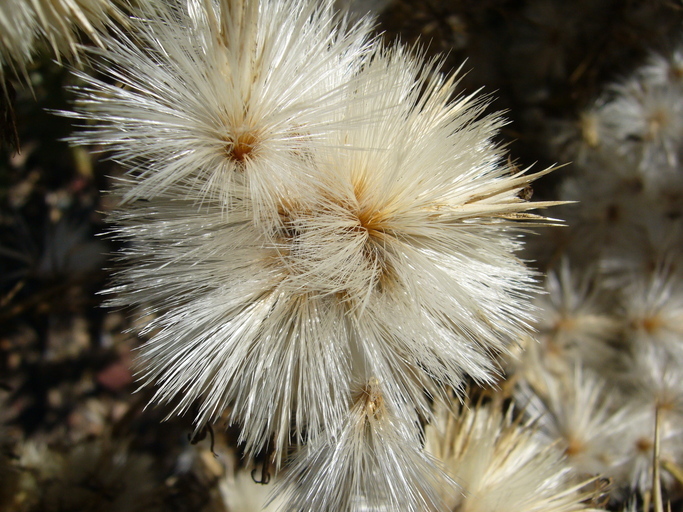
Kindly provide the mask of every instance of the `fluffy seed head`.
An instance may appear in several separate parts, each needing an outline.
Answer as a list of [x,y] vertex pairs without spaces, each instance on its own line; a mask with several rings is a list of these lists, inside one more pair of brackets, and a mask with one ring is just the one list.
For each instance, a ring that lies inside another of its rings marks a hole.
[[[519,194],[535,177],[508,165],[491,139],[502,123],[498,116],[482,116],[485,103],[471,96],[454,99],[455,79],[441,76],[435,63],[424,64],[407,51],[368,44],[368,23],[338,29],[331,8],[300,0],[239,3],[226,0],[157,6],[132,23],[134,35],[116,34],[97,54],[104,59],[101,71],[125,85],[122,89],[91,78],[80,92],[79,118],[96,122],[79,139],[109,146],[131,170],[119,189],[125,200],[113,216],[116,236],[128,244],[122,255],[128,265],[117,276],[115,305],[141,305],[156,317],[145,330],[153,339],[141,349],[142,379],[158,385],[155,401],[176,401],[179,413],[198,403],[197,424],[208,423],[227,411],[231,421],[239,424],[249,456],[268,448],[279,465],[291,441],[315,441],[326,453],[337,448],[334,439],[348,422],[349,404],[356,403],[354,383],[375,376],[396,400],[392,414],[405,426],[431,414],[431,398],[461,385],[465,374],[486,382],[496,370],[491,355],[505,350],[509,339],[521,336],[529,322],[528,291],[533,285],[533,274],[512,253],[520,247],[518,222],[540,220],[525,211],[545,204],[526,202]],[[370,400],[365,408],[379,414],[381,401]]]
[[245,193],[252,199],[253,218],[272,221],[278,210],[278,198],[307,185],[310,151],[321,137],[336,127],[339,105],[343,105],[349,80],[362,63],[369,38],[369,23],[361,22],[352,28],[332,11],[330,4],[304,1],[268,2],[191,0],[145,4],[140,19],[131,20],[126,31],[104,38],[106,50],[95,51],[100,72],[125,85],[121,88],[84,75],[90,86],[81,92],[79,117],[96,122],[96,129],[84,132],[78,140],[111,148],[117,159],[129,167],[136,180],[125,192],[125,200],[148,199],[174,185],[174,193],[201,199],[217,192],[225,210],[233,209]]
[[574,482],[568,468],[564,463],[561,451],[539,438],[530,427],[522,425],[513,420],[511,408],[505,415],[491,404],[464,409],[457,418],[448,410],[441,410],[438,421],[428,427],[427,434],[426,451],[447,466],[449,476],[463,486],[462,493],[453,496],[448,504],[451,511],[458,512],[573,512],[593,509],[583,503],[591,496],[591,492],[582,490],[583,485]]
[[332,442],[318,444],[314,442],[300,453],[284,479],[285,490],[290,496],[288,509],[306,512],[352,510],[378,511],[401,510],[416,512],[426,510],[443,510],[443,504],[439,494],[457,493],[455,485],[430,458],[421,451],[421,439],[415,435],[415,428],[399,419],[389,396],[385,396],[382,384],[377,378],[371,377],[366,384],[358,387],[347,419],[340,431],[331,436]]

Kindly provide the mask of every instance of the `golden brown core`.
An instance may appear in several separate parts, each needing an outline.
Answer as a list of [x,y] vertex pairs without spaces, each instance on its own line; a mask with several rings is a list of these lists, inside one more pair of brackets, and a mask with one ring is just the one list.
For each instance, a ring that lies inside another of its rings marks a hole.
[[561,345],[557,343],[554,338],[548,338],[545,346],[547,354],[553,356],[563,356],[563,349]]
[[385,233],[387,221],[387,212],[380,209],[363,206],[363,199],[367,192],[368,186],[367,181],[359,179],[354,181],[354,194],[357,201],[360,206],[352,209],[353,215],[357,217],[359,224],[358,228],[366,231],[370,237],[381,238],[381,235]]
[[649,119],[648,128],[648,132],[646,136],[646,140],[654,140],[658,137],[661,130],[667,125],[669,121],[667,112],[662,109],[657,109],[652,115]]
[[384,405],[384,399],[380,389],[378,379],[372,377],[364,387],[354,398],[354,403],[361,406],[365,414],[368,419],[372,418],[377,419],[382,417]]
[[637,328],[643,329],[646,333],[650,334],[654,334],[661,329],[662,325],[662,321],[660,317],[656,315],[652,316],[649,316],[636,321],[635,323]]
[[635,444],[636,448],[639,452],[646,453],[650,452],[653,448],[653,443],[650,439],[643,437],[642,437],[637,440]]
[[354,229],[367,233],[367,239],[363,248],[363,255],[370,265],[377,269],[376,278],[374,285],[379,292],[386,291],[397,282],[397,276],[389,259],[386,249],[386,237],[388,236],[386,230],[386,219],[384,219],[381,212],[371,212],[366,210],[357,212],[358,226]]
[[365,210],[359,212],[357,216],[359,223],[359,227],[367,232],[369,236],[379,240],[385,232],[386,218],[385,220],[380,212],[374,212]]
[[[393,237],[390,227],[390,214],[387,208],[381,209],[360,206],[353,213],[358,220],[358,230],[367,232],[368,239],[363,250],[366,259],[379,270],[375,284],[380,291],[385,291],[395,284],[398,279],[386,252],[387,240]],[[368,185],[364,180],[357,180],[354,184],[354,191],[357,201],[362,204],[367,191]]]
[[580,441],[576,439],[570,439],[568,445],[565,450],[565,454],[570,457],[578,455],[584,452],[585,448],[584,444]]
[[572,317],[562,317],[558,319],[554,326],[554,331],[557,332],[561,331],[566,332],[573,331],[576,327],[576,319]]
[[227,141],[226,147],[226,151],[230,158],[236,162],[243,163],[250,158],[250,156],[254,150],[257,140],[256,136],[250,132],[243,132],[231,140]]
[[[330,203],[337,202],[327,211],[319,209],[315,212],[282,199],[278,211],[281,221],[281,230],[279,234],[283,245],[295,243],[296,238],[301,234],[300,230],[305,228],[305,223],[298,223],[292,219],[299,218],[314,217],[317,212],[324,213],[333,212],[334,215],[342,215],[345,210],[349,224],[342,229],[341,237],[351,234],[361,234],[367,238],[361,250],[364,257],[370,266],[376,269],[376,280],[371,284],[381,291],[385,291],[396,282],[397,276],[386,256],[386,242],[385,237],[391,237],[386,228],[387,222],[386,213],[368,208],[359,207],[357,203],[350,204],[329,198]],[[337,293],[342,301],[347,300],[354,295],[348,291],[343,290]],[[280,251],[281,255],[285,255],[285,251]],[[359,193],[358,186],[354,192]]]
[[660,411],[665,412],[670,412],[675,411],[676,405],[676,400],[670,397],[663,397],[657,401],[657,405]]

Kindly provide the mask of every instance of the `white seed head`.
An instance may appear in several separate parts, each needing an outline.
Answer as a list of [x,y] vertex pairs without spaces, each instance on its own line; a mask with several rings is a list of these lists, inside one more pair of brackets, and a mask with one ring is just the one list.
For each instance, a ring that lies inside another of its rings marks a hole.
[[323,443],[313,441],[299,454],[284,477],[284,491],[289,497],[287,510],[306,512],[360,511],[369,512],[444,510],[441,495],[457,494],[457,487],[436,463],[422,451],[419,429],[399,417],[390,396],[385,394],[382,382],[372,376],[365,385],[356,389],[350,411],[341,429]]
[[492,404],[464,407],[459,416],[446,409],[441,410],[436,423],[427,427],[425,450],[446,466],[450,477],[462,486],[462,493],[453,496],[448,503],[450,511],[458,512],[571,512],[592,509],[583,502],[591,497],[591,492],[582,490],[583,485],[575,481],[563,459],[562,452],[536,435],[533,429],[513,420],[511,408],[505,415]]
[[546,204],[525,202],[519,193],[542,172],[531,176],[509,165],[492,140],[502,120],[481,114],[486,103],[471,96],[454,99],[455,79],[441,76],[435,63],[425,64],[405,50],[368,43],[368,22],[340,29],[329,6],[298,0],[239,3],[226,0],[160,5],[131,22],[133,35],[115,34],[96,53],[102,60],[100,71],[126,86],[119,88],[94,79],[81,91],[78,118],[95,122],[78,140],[108,146],[131,171],[118,188],[124,200],[113,216],[115,236],[128,244],[121,255],[127,266],[117,274],[115,305],[141,305],[156,317],[144,330],[152,338],[140,351],[141,379],[158,385],[155,401],[175,401],[179,414],[198,404],[197,425],[212,421],[227,411],[230,421],[239,424],[248,456],[268,448],[279,466],[292,440],[330,447],[346,422],[355,382],[375,375],[396,398],[394,415],[405,425],[431,415],[426,389],[435,397],[461,385],[467,373],[479,381],[491,380],[496,368],[492,357],[525,332],[531,317],[528,299],[534,275],[513,253],[520,247],[519,223],[545,220],[525,211]]
[[326,132],[337,128],[338,110],[348,98],[349,79],[363,63],[369,38],[369,22],[362,21],[352,27],[333,13],[330,4],[305,1],[190,1],[149,3],[139,18],[130,20],[126,31],[104,38],[106,49],[94,50],[99,71],[125,86],[114,85],[83,75],[89,86],[81,91],[77,117],[95,122],[96,127],[83,132],[78,140],[111,148],[117,160],[129,167],[135,179],[125,192],[125,200],[150,198],[174,185],[174,193],[197,200],[216,192],[228,212],[245,193],[250,197],[255,219],[272,221],[278,211],[278,198],[295,189],[307,188],[311,151]]

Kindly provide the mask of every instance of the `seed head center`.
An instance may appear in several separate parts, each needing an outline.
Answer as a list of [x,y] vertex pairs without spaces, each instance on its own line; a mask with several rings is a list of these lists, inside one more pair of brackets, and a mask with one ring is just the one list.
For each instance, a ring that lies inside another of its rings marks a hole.
[[231,160],[241,164],[245,163],[253,154],[257,141],[257,137],[252,132],[246,131],[238,134],[238,135],[231,138],[226,142],[226,152]]

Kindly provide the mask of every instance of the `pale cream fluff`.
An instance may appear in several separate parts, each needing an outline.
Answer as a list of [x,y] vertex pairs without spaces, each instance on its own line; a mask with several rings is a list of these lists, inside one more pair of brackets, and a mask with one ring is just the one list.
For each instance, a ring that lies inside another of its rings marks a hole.
[[449,410],[443,410],[437,422],[426,429],[426,451],[446,466],[448,474],[462,487],[462,492],[450,498],[447,509],[453,512],[569,512],[594,510],[587,502],[594,495],[591,491],[583,490],[584,484],[574,478],[564,460],[561,450],[540,438],[532,428],[514,419],[512,409],[504,413],[494,403],[467,406],[456,416]]
[[[389,468],[409,486],[403,492],[417,508],[422,466],[410,467],[408,463],[429,460],[421,453],[419,420],[431,417],[432,400],[441,400],[463,385],[465,375],[489,382],[498,370],[493,357],[528,330],[534,274],[513,253],[520,248],[519,229],[546,220],[525,211],[548,203],[528,203],[520,192],[543,172],[530,175],[508,163],[492,139],[503,122],[499,117],[482,115],[486,102],[473,95],[455,98],[456,81],[401,47],[389,49],[370,39],[368,21],[350,27],[340,23],[328,5],[301,0],[246,2],[190,1],[148,8],[139,20],[131,20],[132,34],[115,33],[95,55],[101,59],[100,71],[126,85],[122,89],[86,76],[75,117],[94,122],[77,140],[107,146],[130,171],[118,188],[124,200],[112,217],[115,236],[127,244],[121,255],[125,265],[116,277],[114,305],[139,306],[155,317],[142,332],[152,338],[140,351],[140,379],[158,386],[154,401],[175,403],[177,414],[195,409],[198,428],[224,414],[240,428],[247,458],[266,450],[277,468],[294,444],[307,445],[300,471],[332,464],[300,492],[349,473],[352,463],[375,464],[363,486],[352,484],[358,510],[366,501],[397,500],[391,493],[362,496],[382,481],[382,468]],[[372,378],[380,382],[390,413],[362,444],[346,436],[354,423],[357,383]],[[330,498],[328,509],[355,498],[340,494]],[[352,450],[353,458],[338,458],[333,454]]]
[[79,48],[80,38],[79,32],[85,34],[88,39],[96,43],[100,43],[100,34],[112,16],[121,16],[114,0],[4,0],[0,5],[0,77],[3,77],[3,67],[13,68],[18,75],[25,75],[27,66],[33,59],[42,46],[49,46],[57,59],[65,58],[72,61],[78,60],[81,53]]

